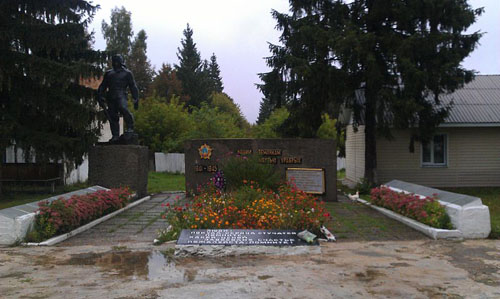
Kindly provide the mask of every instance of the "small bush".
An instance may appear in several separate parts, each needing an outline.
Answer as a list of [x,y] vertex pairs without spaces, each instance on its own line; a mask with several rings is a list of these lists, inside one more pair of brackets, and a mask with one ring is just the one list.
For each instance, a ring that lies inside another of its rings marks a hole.
[[416,220],[420,222],[436,228],[448,229],[452,229],[452,227],[449,216],[446,212],[445,208],[437,201],[436,197],[429,197],[421,198],[417,195],[413,194],[408,194],[396,192],[386,187],[381,187],[371,189],[371,200],[374,204],[394,211],[400,214]]
[[369,182],[370,181],[365,178],[362,178],[360,184],[359,182],[356,186],[356,190],[360,192],[359,193],[363,195],[367,195],[370,194],[371,189],[374,187],[374,184]]
[[275,189],[280,181],[280,176],[273,165],[269,164],[263,164],[259,162],[260,156],[256,155],[244,156],[237,155],[228,157],[222,164],[222,167],[227,184],[227,188],[230,190],[235,190],[244,185],[243,181],[250,181],[257,182],[263,189]]
[[39,202],[39,208],[36,215],[33,230],[27,235],[27,242],[40,242],[49,238],[55,235],[66,233],[78,227],[121,208],[127,204],[130,194],[131,194],[127,187],[108,191],[97,191],[97,192],[85,195],[74,195],[68,199],[60,198],[51,202],[45,201]]

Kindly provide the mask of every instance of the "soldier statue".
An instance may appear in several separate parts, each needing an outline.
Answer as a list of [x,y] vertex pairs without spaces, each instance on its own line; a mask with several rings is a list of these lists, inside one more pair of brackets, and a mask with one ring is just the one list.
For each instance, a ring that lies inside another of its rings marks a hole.
[[[130,90],[133,98],[134,109],[137,110],[139,101],[138,95],[139,95],[137,87],[132,73],[125,66],[121,55],[114,55],[112,58],[112,69],[105,72],[103,80],[98,89],[98,99],[100,104],[104,107],[106,115],[109,121],[112,134],[112,138],[108,142],[113,143],[120,141],[119,113],[123,115],[127,128],[124,135],[130,134],[134,132],[134,118],[127,106],[127,86]],[[107,102],[107,110],[104,104],[104,98]]]

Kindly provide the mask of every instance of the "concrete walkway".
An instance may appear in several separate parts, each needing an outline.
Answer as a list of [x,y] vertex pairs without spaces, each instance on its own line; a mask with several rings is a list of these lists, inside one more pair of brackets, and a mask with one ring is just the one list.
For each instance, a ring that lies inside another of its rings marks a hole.
[[165,228],[167,224],[165,220],[161,218],[161,213],[166,210],[161,204],[172,203],[177,200],[185,197],[184,193],[178,193],[160,194],[154,195],[151,199],[116,216],[88,230],[57,245],[60,246],[102,245],[120,246],[120,244],[141,243],[151,243],[156,238],[158,229]]

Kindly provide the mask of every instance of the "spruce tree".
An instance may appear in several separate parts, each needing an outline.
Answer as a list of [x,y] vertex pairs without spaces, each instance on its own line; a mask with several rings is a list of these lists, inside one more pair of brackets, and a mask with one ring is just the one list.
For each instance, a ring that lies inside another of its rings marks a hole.
[[223,86],[222,79],[220,76],[220,69],[214,52],[210,58],[210,62],[208,68],[208,75],[210,87],[209,87],[212,92],[216,92],[220,93],[223,92]]
[[147,46],[146,42],[147,36],[145,30],[140,30],[132,43],[131,50],[127,63],[127,67],[131,70],[134,76],[141,97],[144,97],[152,81],[154,75],[154,71],[149,60],[147,56]]
[[87,28],[98,7],[86,1],[59,1],[55,0],[39,1],[16,0],[0,2],[0,66],[0,149],[3,154],[8,146],[15,142],[17,147],[24,149],[24,153],[35,152],[36,162],[63,161],[69,164],[80,164],[91,146],[97,142],[100,132],[100,127],[97,122],[97,106],[92,89],[84,87],[81,83],[82,79],[94,78],[102,74],[102,64],[105,60],[105,55],[91,49],[92,36],[88,33]]
[[271,102],[268,98],[262,98],[261,103],[260,101],[259,114],[256,123],[259,124],[263,124],[269,117],[273,111],[273,106]]
[[336,1],[326,0],[304,1],[298,1],[290,0],[290,15],[273,11],[273,16],[276,20],[278,30],[282,30],[280,40],[283,45],[269,45],[272,56],[265,59],[272,70],[259,76],[264,83],[260,87],[265,96],[274,107],[278,108],[286,104],[291,114],[281,128],[284,136],[314,137],[321,123],[321,115],[326,112],[336,118],[344,96],[345,86],[345,74],[335,62],[335,58],[332,54],[330,41],[334,38],[333,34],[342,24],[344,11],[336,7],[343,5]]
[[[410,151],[414,140],[427,141],[433,134],[436,128],[445,118],[450,107],[440,105],[439,96],[445,93],[452,92],[473,78],[474,72],[461,67],[461,62],[476,48],[481,32],[465,34],[467,29],[481,13],[482,9],[472,9],[466,0],[430,0],[426,1],[386,0],[357,0],[349,2],[341,0],[318,0],[308,1],[290,0],[290,15],[272,12],[278,23],[277,28],[283,30],[281,40],[283,46],[271,45],[272,56],[266,60],[273,70],[262,76],[264,96],[268,92],[271,103],[279,103],[284,95],[291,114],[284,126],[290,132],[309,137],[321,121],[321,115],[323,111],[336,118],[341,104],[354,109],[354,122],[365,124],[365,175],[369,182],[376,182],[376,135],[391,137],[391,128],[405,128],[411,130]],[[273,71],[285,91],[275,87],[277,81],[272,80]],[[357,102],[355,93],[364,95],[364,103]]]
[[202,61],[193,39],[193,31],[187,23],[187,28],[183,31],[184,37],[181,41],[181,48],[178,48],[177,56],[179,60],[179,64],[175,66],[178,78],[181,80],[184,94],[189,97],[188,104],[189,106],[200,107],[202,102],[207,102],[209,95],[206,72],[203,66],[206,65]]
[[[347,102],[354,108],[355,121],[365,124],[365,177],[370,182],[376,182],[377,155],[376,150],[377,135],[391,138],[391,128],[410,129],[412,135],[408,145],[412,152],[414,140],[427,141],[432,137],[437,127],[446,117],[450,107],[442,106],[438,98],[443,94],[452,92],[473,79],[474,71],[463,68],[461,63],[477,46],[481,33],[464,34],[468,27],[473,24],[478,16],[482,13],[482,9],[472,9],[466,0],[390,1],[357,0],[348,5],[349,12],[344,31],[333,50],[337,53],[339,62],[349,74],[352,80],[364,95],[365,101],[362,107],[351,101]],[[362,114],[365,119],[359,119]],[[361,108],[365,113],[360,113]]]
[[110,52],[110,53],[123,55],[126,61],[128,60],[128,56],[131,49],[133,33],[132,29],[131,16],[131,12],[127,11],[123,5],[121,8],[115,7],[111,12],[111,20],[109,25],[103,19],[101,30],[102,28],[102,33],[106,41],[106,51]]

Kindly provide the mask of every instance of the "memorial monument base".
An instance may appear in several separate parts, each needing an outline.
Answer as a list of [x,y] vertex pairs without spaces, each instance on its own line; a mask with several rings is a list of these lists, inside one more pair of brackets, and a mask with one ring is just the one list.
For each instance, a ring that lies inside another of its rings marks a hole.
[[124,186],[128,186],[132,190],[136,192],[139,197],[147,196],[148,166],[148,148],[144,146],[134,145],[97,145],[90,150],[89,157],[89,183],[92,185],[99,185],[108,188],[116,188]]

